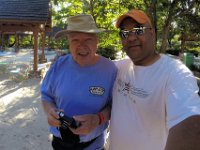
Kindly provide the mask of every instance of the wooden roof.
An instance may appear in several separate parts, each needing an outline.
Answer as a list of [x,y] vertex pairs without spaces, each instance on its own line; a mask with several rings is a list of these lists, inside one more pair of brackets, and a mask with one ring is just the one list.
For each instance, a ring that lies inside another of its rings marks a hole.
[[[0,0],[0,35],[6,34],[6,32],[8,33],[12,33],[20,32],[29,31],[33,32],[34,40],[34,67],[33,65],[35,75],[37,75],[38,54],[38,38],[39,32],[43,32],[51,31],[51,12],[49,2],[49,0]],[[44,54],[45,36],[42,36],[43,49],[42,58],[44,58]]]
[[34,30],[30,27],[34,27],[36,25],[44,24],[46,28],[47,27],[51,27],[51,16],[50,11],[49,0],[0,0],[0,31],[29,31]]

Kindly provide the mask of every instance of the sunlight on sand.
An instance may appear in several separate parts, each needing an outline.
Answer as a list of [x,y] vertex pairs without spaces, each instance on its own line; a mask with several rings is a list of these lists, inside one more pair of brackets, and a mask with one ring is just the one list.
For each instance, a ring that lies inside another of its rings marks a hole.
[[[12,104],[20,102],[21,98],[26,97],[26,98],[31,97],[35,94],[34,93],[32,90],[31,92],[29,88],[21,88],[19,89],[18,89],[7,95],[5,95],[5,96],[1,98],[3,102],[5,107],[6,107],[10,104],[11,106]],[[28,92],[28,93],[25,92],[29,91]],[[34,88],[33,86],[32,88]]]
[[[41,78],[28,78],[24,80],[20,80],[20,82],[15,81],[11,78],[13,74],[11,74],[7,68],[8,71],[0,70],[0,150],[39,150],[37,149],[46,150],[51,150],[51,137],[48,130],[48,125],[45,114],[42,109],[40,98],[40,84]],[[0,62],[7,64],[12,69],[22,63],[32,64],[32,56],[33,56],[32,52],[23,51],[19,53],[14,57],[0,57]],[[53,57],[53,54],[50,55],[50,52],[48,52],[49,56]]]

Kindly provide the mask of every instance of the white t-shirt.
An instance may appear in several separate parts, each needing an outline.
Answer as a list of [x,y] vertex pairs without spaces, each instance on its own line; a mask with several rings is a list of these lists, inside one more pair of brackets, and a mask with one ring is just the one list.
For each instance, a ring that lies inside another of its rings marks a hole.
[[161,58],[153,64],[149,66],[135,66],[129,58],[118,62],[116,64],[119,69],[113,91],[113,100],[111,121],[110,150],[164,150],[165,147],[169,129],[183,120],[188,117],[196,114],[200,114],[200,99],[198,95],[198,87],[195,78],[189,69],[179,61],[171,58],[165,55],[161,55]]

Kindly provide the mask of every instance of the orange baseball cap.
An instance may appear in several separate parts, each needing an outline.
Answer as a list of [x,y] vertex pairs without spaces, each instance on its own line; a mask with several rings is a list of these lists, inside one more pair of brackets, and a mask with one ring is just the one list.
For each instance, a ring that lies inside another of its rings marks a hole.
[[124,14],[119,17],[118,18],[116,23],[116,27],[119,28],[120,26],[120,25],[125,18],[130,17],[140,24],[144,24],[144,23],[148,22],[151,27],[152,27],[152,24],[149,18],[143,11],[135,9],[133,9],[128,12]]

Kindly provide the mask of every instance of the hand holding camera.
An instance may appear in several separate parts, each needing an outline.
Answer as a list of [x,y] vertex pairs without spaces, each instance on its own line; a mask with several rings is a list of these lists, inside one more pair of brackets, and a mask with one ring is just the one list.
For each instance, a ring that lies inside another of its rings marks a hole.
[[62,111],[58,112],[58,114],[60,118],[59,119],[61,122],[61,128],[64,128],[65,129],[69,127],[72,128],[76,129],[78,127],[78,123],[74,120],[74,118],[66,116],[64,113],[65,112],[60,112]]
[[57,112],[59,116],[59,119],[61,123],[61,127],[60,125],[59,129],[62,140],[66,143],[72,144],[79,143],[80,140],[79,135],[74,134],[69,128],[71,128],[75,129],[79,126],[77,122],[71,117],[66,116],[64,113],[65,112],[60,111],[58,112]]

